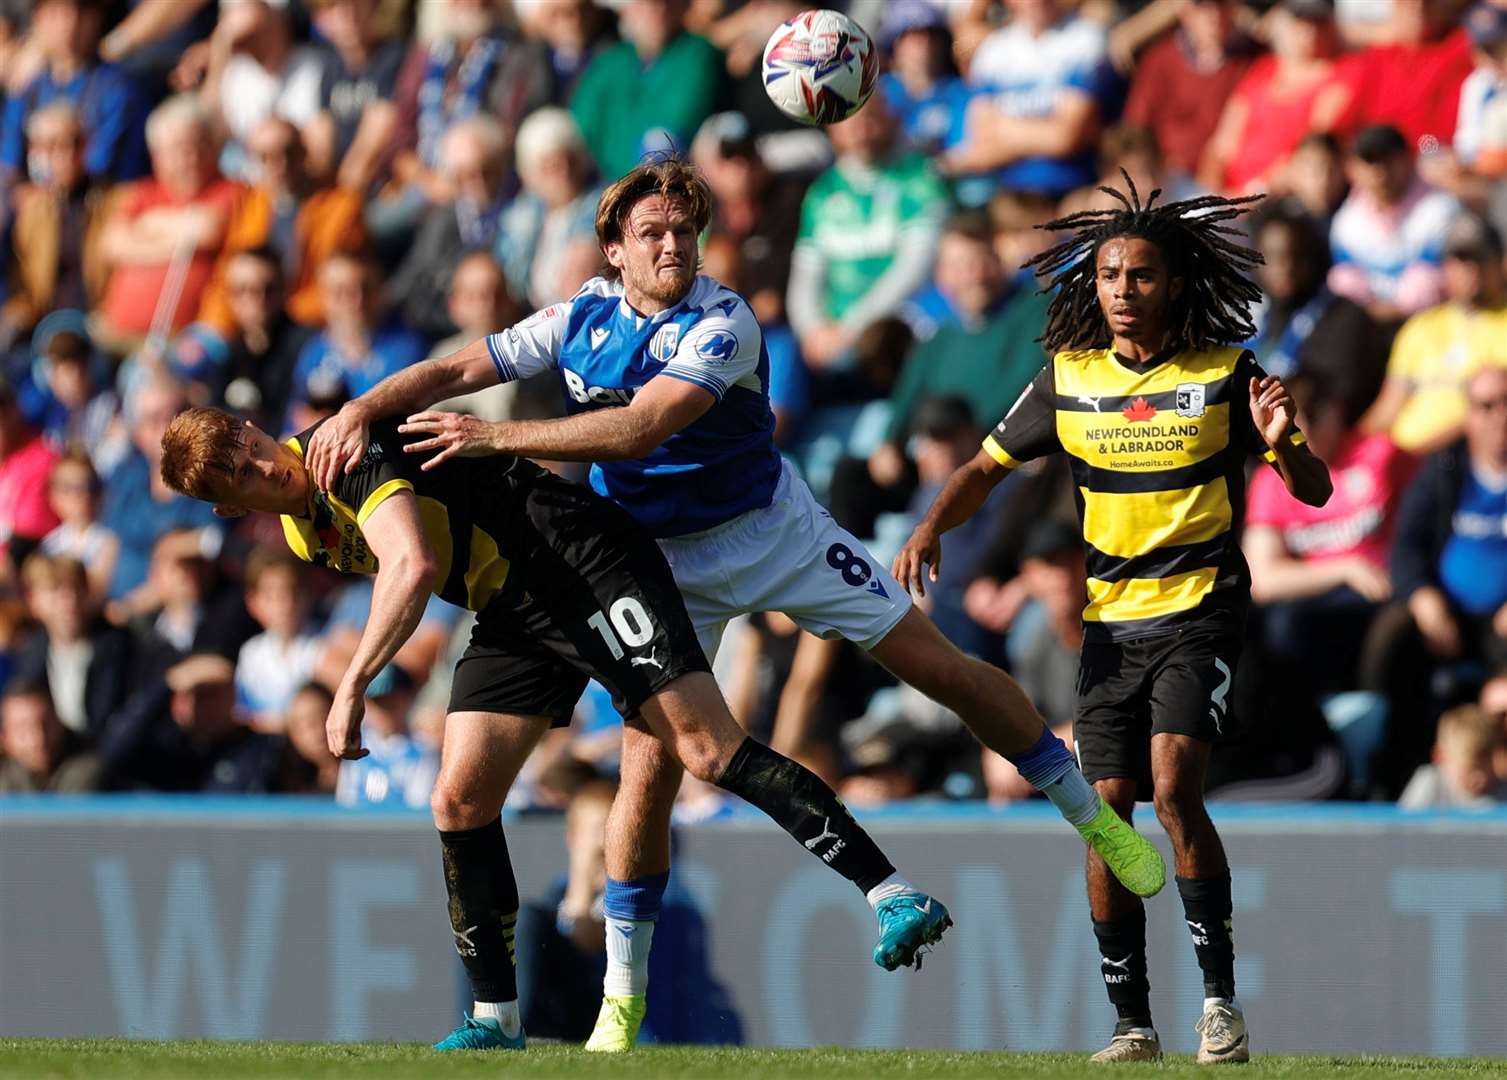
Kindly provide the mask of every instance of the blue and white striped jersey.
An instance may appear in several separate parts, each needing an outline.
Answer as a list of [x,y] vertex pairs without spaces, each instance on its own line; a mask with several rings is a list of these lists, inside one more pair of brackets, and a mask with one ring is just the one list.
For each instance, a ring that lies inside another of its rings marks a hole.
[[660,375],[686,380],[712,394],[717,401],[704,415],[642,459],[595,463],[589,476],[593,489],[621,504],[655,537],[684,535],[715,527],[741,514],[770,505],[782,465],[772,440],[773,418],[769,403],[769,364],[760,327],[744,299],[709,277],[698,275],[683,302],[654,316],[639,315],[625,300],[621,283],[593,278],[570,300],[546,307],[511,328],[485,339],[501,382],[524,378],[549,369],[557,370],[568,413],[627,405],[643,384]]

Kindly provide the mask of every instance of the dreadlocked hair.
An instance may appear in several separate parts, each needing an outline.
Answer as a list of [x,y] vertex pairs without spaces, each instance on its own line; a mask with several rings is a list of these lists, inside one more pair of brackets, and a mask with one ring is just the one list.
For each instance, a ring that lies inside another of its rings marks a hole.
[[1086,210],[1037,226],[1045,230],[1071,232],[1067,238],[1024,264],[1049,278],[1044,291],[1052,293],[1045,330],[1040,340],[1049,352],[1108,347],[1113,338],[1097,298],[1095,259],[1104,242],[1121,237],[1138,237],[1156,245],[1168,263],[1170,276],[1183,279],[1183,291],[1169,308],[1169,339],[1194,350],[1243,341],[1257,333],[1248,308],[1260,298],[1260,289],[1247,272],[1264,261],[1259,252],[1238,242],[1243,231],[1224,224],[1247,212],[1263,195],[1232,198],[1210,195],[1154,206],[1162,190],[1154,189],[1143,204],[1129,174],[1121,170],[1130,194],[1103,185],[1097,189],[1121,203],[1121,208]]

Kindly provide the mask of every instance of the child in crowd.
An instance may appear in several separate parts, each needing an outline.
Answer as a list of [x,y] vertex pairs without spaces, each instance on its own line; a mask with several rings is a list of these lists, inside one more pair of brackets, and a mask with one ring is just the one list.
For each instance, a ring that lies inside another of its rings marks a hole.
[[1448,710],[1440,719],[1431,763],[1418,767],[1398,801],[1403,809],[1457,808],[1462,809],[1482,809],[1507,800],[1507,784],[1495,778],[1492,767],[1494,754],[1504,740],[1501,721],[1474,703]]
[[302,567],[289,552],[259,548],[246,565],[246,608],[263,631],[241,646],[235,676],[238,704],[247,712],[255,729],[272,732],[280,731],[295,693],[312,677],[322,644],[308,626],[310,610],[309,595],[302,582]]
[[69,452],[53,464],[48,481],[48,503],[61,522],[42,541],[41,550],[48,555],[75,559],[86,568],[91,596],[99,605],[104,603],[119,552],[119,541],[115,534],[99,521],[102,491],[99,479],[88,455],[79,449]]
[[84,313],[66,308],[52,313],[40,321],[32,343],[34,357],[29,381],[22,393],[23,407],[41,429],[49,444],[59,451],[80,450],[88,454],[98,474],[106,476],[130,448],[124,425],[120,420],[120,399],[98,368]]
[[325,731],[326,720],[334,698],[327,688],[316,682],[308,682],[296,691],[288,707],[284,727],[290,750],[282,790],[302,794],[331,794],[335,789],[341,762],[329,752]]

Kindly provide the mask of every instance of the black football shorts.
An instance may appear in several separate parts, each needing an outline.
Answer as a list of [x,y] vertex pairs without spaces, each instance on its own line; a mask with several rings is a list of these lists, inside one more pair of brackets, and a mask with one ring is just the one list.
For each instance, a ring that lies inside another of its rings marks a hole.
[[643,701],[685,673],[711,671],[670,570],[657,545],[626,511],[585,487],[547,474],[535,480],[523,500],[522,519],[514,524],[525,533],[524,555],[513,564],[502,592],[478,617],[469,645],[455,668],[449,712],[477,711],[553,718],[554,726],[566,726],[589,678],[604,684],[623,716],[633,716]]
[[1215,744],[1234,731],[1230,710],[1232,682],[1243,642],[1240,618],[1232,613],[1209,614],[1171,633],[1132,641],[1112,642],[1085,641],[1081,652],[1073,733],[1081,769],[1090,782],[1121,777],[1137,780],[1140,799],[1150,799],[1152,792],[1150,747],[1153,734],[1173,732]]

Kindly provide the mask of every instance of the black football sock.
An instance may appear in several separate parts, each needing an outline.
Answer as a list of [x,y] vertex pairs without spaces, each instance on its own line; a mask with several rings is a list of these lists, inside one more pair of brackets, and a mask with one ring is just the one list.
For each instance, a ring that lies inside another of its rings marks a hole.
[[1235,991],[1232,918],[1231,879],[1228,871],[1218,877],[1202,879],[1176,877],[1176,883],[1184,906],[1185,916],[1203,975],[1205,996],[1232,999]]
[[1118,1018],[1117,1034],[1130,1027],[1153,1027],[1149,999],[1150,987],[1147,973],[1145,913],[1143,909],[1134,914],[1110,921],[1094,921],[1093,926],[1101,954],[1101,971],[1109,999],[1116,1009]]
[[867,833],[860,828],[832,790],[809,770],[750,738],[745,738],[717,783],[721,787],[761,810],[804,846],[866,894],[894,873],[894,868]]
[[463,961],[477,1002],[508,1002],[517,999],[514,936],[520,899],[500,818],[484,826],[464,831],[440,831],[449,911],[456,948]]

